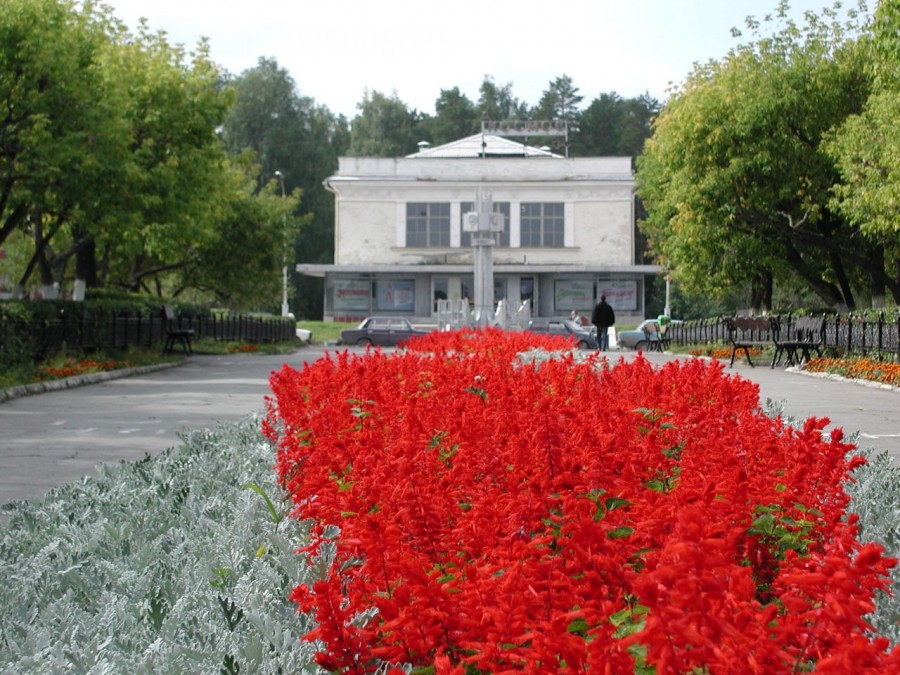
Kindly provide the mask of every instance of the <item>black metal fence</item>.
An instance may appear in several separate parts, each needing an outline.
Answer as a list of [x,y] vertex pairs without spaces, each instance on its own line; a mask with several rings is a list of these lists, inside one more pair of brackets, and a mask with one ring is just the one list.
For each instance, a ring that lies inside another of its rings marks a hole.
[[[163,347],[166,337],[166,320],[161,316],[113,315],[102,318],[61,316],[53,319],[37,319],[29,321],[6,317],[0,335],[17,336],[21,347],[38,359],[69,349],[87,352],[122,349],[132,346],[147,348]],[[243,341],[257,343],[290,342],[296,338],[296,325],[294,319],[279,317],[261,317],[242,315],[220,316],[213,315],[206,317],[186,317],[177,319],[174,327],[195,330],[194,339],[210,339],[220,341]]]
[[[826,316],[823,349],[835,355],[850,355],[869,356],[882,360],[890,359],[900,362],[900,313],[880,313],[876,316],[842,314]],[[728,342],[728,331],[723,318],[714,318],[688,321],[669,325],[668,333],[671,341],[678,344],[693,345]],[[777,317],[780,335],[789,335],[793,333],[793,327],[798,317],[786,315]]]

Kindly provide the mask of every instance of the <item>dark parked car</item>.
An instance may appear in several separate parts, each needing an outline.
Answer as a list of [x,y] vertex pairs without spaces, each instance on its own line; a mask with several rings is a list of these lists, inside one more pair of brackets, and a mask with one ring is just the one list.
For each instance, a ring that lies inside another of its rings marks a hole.
[[534,332],[572,337],[576,340],[579,349],[590,349],[595,350],[600,347],[592,329],[584,327],[572,320],[560,318],[535,318],[530,321],[527,330]]
[[412,337],[426,335],[428,331],[417,329],[404,317],[375,316],[364,319],[356,329],[346,329],[341,331],[340,344],[345,345],[358,345],[395,346],[399,343]]

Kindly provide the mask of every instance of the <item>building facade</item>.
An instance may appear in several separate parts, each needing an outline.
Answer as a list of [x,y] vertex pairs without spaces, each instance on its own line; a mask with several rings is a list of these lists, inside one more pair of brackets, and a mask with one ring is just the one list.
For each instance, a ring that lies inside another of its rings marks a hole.
[[415,322],[432,323],[436,318],[439,300],[463,301],[474,297],[472,233],[465,230],[464,215],[473,210],[478,192],[491,196],[494,212],[501,214],[502,230],[495,233],[493,252],[494,300],[514,307],[529,301],[533,316],[568,316],[573,309],[588,314],[602,293],[613,306],[620,321],[640,320],[644,315],[644,287],[647,277],[659,273],[659,267],[636,263],[633,171],[629,157],[567,158],[496,136],[480,134],[433,149],[424,144],[418,153],[395,159],[356,157],[340,158],[338,172],[324,181],[335,196],[335,259],[332,265],[298,264],[297,273],[324,277],[325,320],[347,321],[378,314],[405,315]]

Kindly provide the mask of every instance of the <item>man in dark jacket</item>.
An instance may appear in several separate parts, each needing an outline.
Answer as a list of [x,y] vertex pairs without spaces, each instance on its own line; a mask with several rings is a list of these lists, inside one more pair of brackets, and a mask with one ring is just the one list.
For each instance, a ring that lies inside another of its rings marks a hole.
[[607,350],[609,346],[608,341],[608,334],[609,328],[615,324],[615,314],[613,309],[606,301],[606,296],[601,294],[600,301],[594,308],[592,314],[592,324],[596,327],[599,346],[601,351]]

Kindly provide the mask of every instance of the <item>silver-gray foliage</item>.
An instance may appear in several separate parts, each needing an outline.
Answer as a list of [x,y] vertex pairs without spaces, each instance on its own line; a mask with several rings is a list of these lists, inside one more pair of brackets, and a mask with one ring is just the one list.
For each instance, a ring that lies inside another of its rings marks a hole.
[[[850,500],[848,511],[859,516],[859,540],[864,543],[876,542],[884,546],[886,555],[900,560],[900,469],[886,452],[877,453],[870,448],[859,447],[859,433],[844,437],[845,442],[857,444],[858,448],[852,452],[867,458],[867,463],[855,470],[852,478],[845,487]],[[878,634],[888,638],[893,645],[900,645],[900,564],[891,570],[891,593],[878,592],[875,599],[876,610],[866,617]],[[802,426],[802,422],[783,414],[783,402],[767,399],[765,407],[766,414],[773,417],[781,416],[785,423],[794,426]]]
[[322,573],[324,563],[310,566],[294,551],[307,540],[303,525],[293,518],[276,519],[258,492],[266,491],[277,510],[286,511],[273,469],[275,454],[259,432],[259,419],[251,419],[186,436],[183,445],[152,458],[101,468],[99,476],[57,488],[40,502],[5,505],[11,521],[0,533],[0,672],[33,673],[289,673],[315,672],[314,645],[300,641],[311,622],[286,598],[293,587]]
[[[851,498],[850,510],[860,516],[860,539],[867,542],[871,541],[881,543],[889,556],[900,559],[900,469],[893,462],[887,452],[876,453],[870,450],[860,452],[869,462],[855,471],[854,480],[847,485],[847,491]],[[892,569],[892,595],[880,593],[876,599],[876,611],[868,617],[877,633],[890,639],[893,645],[900,645],[900,564]]]

